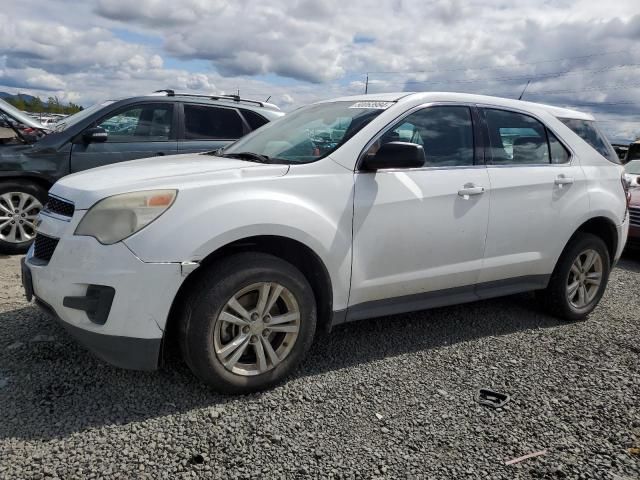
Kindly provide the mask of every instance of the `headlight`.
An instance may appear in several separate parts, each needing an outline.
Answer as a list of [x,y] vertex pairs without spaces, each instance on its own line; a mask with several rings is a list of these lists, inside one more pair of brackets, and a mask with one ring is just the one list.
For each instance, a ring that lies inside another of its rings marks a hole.
[[92,236],[103,244],[109,245],[119,242],[144,228],[156,219],[172,205],[177,195],[177,190],[150,190],[117,195],[103,199],[90,208],[76,229],[75,235]]

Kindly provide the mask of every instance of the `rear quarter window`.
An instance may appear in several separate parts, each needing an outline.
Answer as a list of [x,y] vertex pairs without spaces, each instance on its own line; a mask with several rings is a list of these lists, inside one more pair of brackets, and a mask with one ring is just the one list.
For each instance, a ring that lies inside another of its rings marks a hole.
[[594,121],[588,120],[565,118],[560,118],[558,119],[585,141],[604,157],[613,163],[620,164],[620,161],[615,151],[609,142],[599,130]]
[[240,109],[241,113],[249,125],[252,131],[262,126],[268,122],[268,120],[256,113],[250,110]]

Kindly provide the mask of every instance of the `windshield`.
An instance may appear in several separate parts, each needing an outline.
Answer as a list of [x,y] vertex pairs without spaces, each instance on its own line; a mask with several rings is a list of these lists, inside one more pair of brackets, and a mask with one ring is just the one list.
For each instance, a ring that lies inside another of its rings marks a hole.
[[95,104],[72,115],[67,117],[55,124],[53,131],[60,132],[76,124],[100,109],[115,102],[114,100],[109,100],[101,102]]
[[30,127],[34,128],[41,129],[45,128],[36,120],[27,115],[19,110],[15,107],[4,100],[0,99],[0,111],[5,113],[16,121]]
[[310,163],[328,155],[343,144],[383,111],[391,103],[342,101],[338,102],[315,104],[302,108],[262,127],[254,133],[239,140],[223,150],[220,155],[225,156],[253,154],[275,163]]
[[624,166],[626,173],[634,175],[640,175],[640,160],[633,160]]

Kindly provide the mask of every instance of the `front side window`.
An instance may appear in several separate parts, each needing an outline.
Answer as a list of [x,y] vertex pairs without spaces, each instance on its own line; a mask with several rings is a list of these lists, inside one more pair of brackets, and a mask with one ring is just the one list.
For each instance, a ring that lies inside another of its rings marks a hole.
[[134,142],[168,141],[171,138],[172,128],[173,109],[171,104],[145,104],[132,107],[108,117],[96,125],[104,129],[108,132],[107,142],[113,143]]
[[[222,155],[239,156],[248,152],[259,155],[272,162],[293,163],[310,163],[325,157],[345,143],[386,108],[388,102],[357,102],[342,101],[316,104],[302,108],[265,125],[258,130],[244,137],[225,149]],[[379,104],[385,104],[381,108]]]
[[474,164],[474,148],[473,127],[470,109],[464,106],[435,106],[420,110],[406,117],[385,133],[381,137],[369,150],[366,154],[373,154],[383,144],[394,141],[410,142],[423,146],[426,158],[425,167],[469,166]]
[[240,138],[244,135],[244,128],[243,123],[237,111],[233,109],[200,105],[184,104],[185,138],[190,140],[199,139],[210,139],[233,140]]
[[570,159],[570,154],[554,134],[547,129],[543,124],[534,118],[524,114],[496,109],[484,109],[485,118],[489,134],[491,165],[517,165],[558,164],[567,163]]
[[605,158],[614,163],[620,164],[620,161],[615,151],[608,141],[596,126],[594,121],[568,118],[558,118],[563,123],[579,136]]

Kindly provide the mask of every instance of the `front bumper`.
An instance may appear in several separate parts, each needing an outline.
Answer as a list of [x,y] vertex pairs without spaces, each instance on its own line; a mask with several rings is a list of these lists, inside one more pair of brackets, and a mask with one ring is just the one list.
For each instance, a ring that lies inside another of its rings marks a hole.
[[51,306],[36,297],[35,303],[38,307],[53,318],[78,342],[99,358],[117,367],[135,370],[156,370],[158,363],[162,339],[150,339],[105,335],[80,328],[66,322],[58,316]]
[[[60,238],[50,261],[44,264],[33,257],[33,246],[23,261],[23,282],[27,296],[31,293],[39,306],[56,318],[72,336],[101,359],[122,368],[149,370],[157,368],[163,333],[172,303],[184,278],[181,274],[180,263],[144,263],[122,243],[106,246],[91,237],[74,236],[67,233],[61,235],[59,220],[42,216],[43,220],[38,232]],[[98,320],[85,309],[78,307],[78,302],[69,302],[69,298],[80,299],[89,297],[91,289],[99,286],[115,290],[107,312]]]

